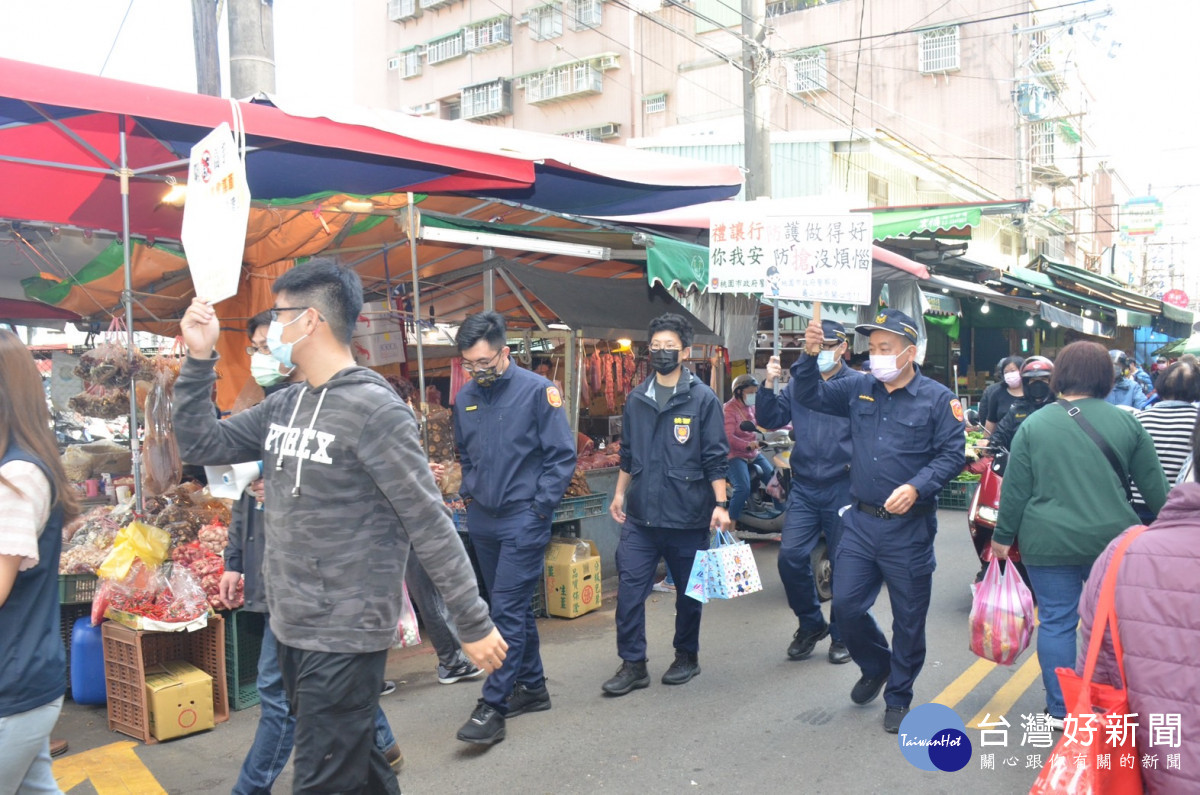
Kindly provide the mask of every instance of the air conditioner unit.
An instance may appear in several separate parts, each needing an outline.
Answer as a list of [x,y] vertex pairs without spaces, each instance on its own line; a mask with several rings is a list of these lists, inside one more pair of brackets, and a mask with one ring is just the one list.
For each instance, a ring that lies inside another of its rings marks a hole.
[[528,13],[521,16],[513,18],[513,24],[516,26],[525,26],[530,24],[530,18]]
[[604,70],[619,68],[619,56],[615,54],[608,54],[601,57],[598,61],[597,68]]
[[398,70],[400,66],[401,59],[398,57],[392,57],[387,60],[387,68],[391,71]]
[[607,123],[594,128],[595,135],[599,138],[603,139],[615,137],[619,134],[619,124],[615,123]]

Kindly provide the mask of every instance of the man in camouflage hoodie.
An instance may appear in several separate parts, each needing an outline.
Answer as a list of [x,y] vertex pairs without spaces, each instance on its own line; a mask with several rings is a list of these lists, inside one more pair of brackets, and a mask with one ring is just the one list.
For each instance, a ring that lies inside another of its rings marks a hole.
[[308,381],[270,395],[264,402],[223,422],[216,420],[211,401],[219,326],[213,309],[200,297],[193,301],[180,326],[190,352],[175,387],[174,420],[182,457],[192,464],[213,465],[262,460],[264,464],[266,546],[263,569],[272,632],[276,635],[285,689],[296,719],[294,787],[296,792],[400,792],[395,778],[373,740],[373,723],[388,650],[395,640],[407,554],[410,544],[443,595],[471,660],[489,672],[501,666],[507,646],[490,621],[468,560],[418,444],[414,415],[379,374],[356,365],[348,344],[362,304],[362,285],[356,273],[327,260],[316,260],[290,270],[274,283],[275,302],[266,344],[284,366],[300,365]]

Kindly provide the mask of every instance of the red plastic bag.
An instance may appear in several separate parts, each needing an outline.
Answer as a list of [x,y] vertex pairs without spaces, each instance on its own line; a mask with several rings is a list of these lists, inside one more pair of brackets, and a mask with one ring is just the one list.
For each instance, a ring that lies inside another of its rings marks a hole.
[[1002,572],[1000,560],[992,558],[982,581],[973,585],[974,594],[970,618],[970,649],[976,655],[1002,665],[1011,665],[1029,645],[1034,628],[1034,609],[1033,596],[1013,565],[1006,563]]

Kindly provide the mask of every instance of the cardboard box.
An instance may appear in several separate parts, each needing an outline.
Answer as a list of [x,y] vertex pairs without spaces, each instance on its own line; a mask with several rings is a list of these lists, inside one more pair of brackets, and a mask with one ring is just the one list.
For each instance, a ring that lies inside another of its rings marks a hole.
[[364,303],[352,335],[354,339],[384,333],[400,334],[402,321],[397,311],[388,302],[378,301]]
[[[546,610],[549,615],[570,618],[578,617],[601,607],[601,560],[595,543],[589,540],[569,539],[564,540],[552,539],[545,553]],[[590,556],[576,557],[577,544],[586,544],[590,550]]]
[[213,680],[210,675],[187,662],[176,660],[166,662],[147,668],[145,676],[145,685],[149,719],[149,732],[155,738],[161,741],[214,728]]
[[360,365],[370,367],[394,363],[401,363],[405,361],[406,355],[403,335],[396,333],[383,333],[354,338],[350,344],[356,361]]

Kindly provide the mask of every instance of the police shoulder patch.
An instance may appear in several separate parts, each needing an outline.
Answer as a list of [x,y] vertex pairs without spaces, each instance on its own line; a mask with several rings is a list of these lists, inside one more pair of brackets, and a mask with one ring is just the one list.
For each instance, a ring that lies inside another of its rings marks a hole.
[[546,394],[548,402],[552,407],[557,408],[561,407],[563,403],[561,395],[558,389],[553,386],[546,387]]
[[961,422],[964,420],[964,411],[960,400],[956,399],[952,399],[950,402],[950,407],[955,419]]

